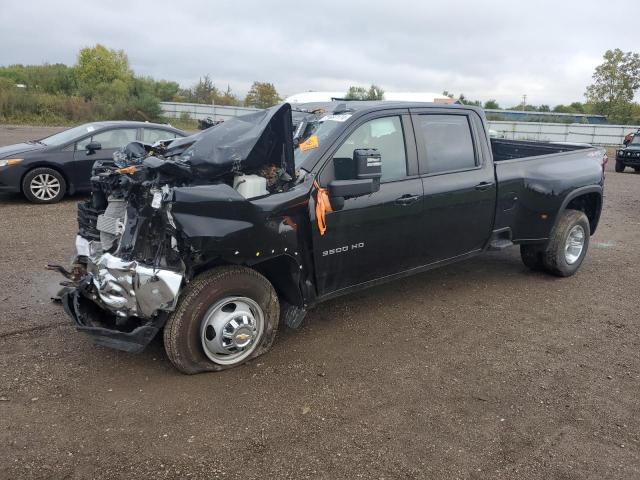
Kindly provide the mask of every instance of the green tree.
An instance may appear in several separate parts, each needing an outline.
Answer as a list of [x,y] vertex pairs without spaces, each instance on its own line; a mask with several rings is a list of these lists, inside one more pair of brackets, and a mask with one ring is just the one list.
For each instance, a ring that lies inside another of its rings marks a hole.
[[579,102],[573,102],[569,105],[569,109],[570,109],[572,113],[587,113],[585,109],[585,105],[583,103]]
[[635,93],[640,87],[640,54],[631,52],[623,52],[619,49],[606,51],[603,57],[604,62],[596,68],[592,78],[594,82],[587,87],[585,95],[589,103],[593,104],[595,111],[608,116],[612,120],[618,122],[625,122],[630,119],[633,111],[632,103]]
[[380,87],[374,84],[372,84],[367,92],[367,100],[383,100],[384,98],[384,90]]
[[210,104],[214,103],[216,97],[219,93],[208,74],[203,77],[204,78],[200,78],[198,83],[193,87],[192,92],[192,97],[191,101],[195,103]]
[[358,86],[350,86],[345,96],[345,99],[352,100],[384,100],[384,90],[380,87],[374,84],[372,84],[369,88]]
[[216,104],[221,105],[239,106],[241,102],[238,98],[232,91],[229,85],[224,93],[220,94],[216,97]]
[[489,99],[491,100],[487,100],[484,104],[484,109],[500,109],[500,107],[496,100],[494,99]]
[[262,82],[254,81],[250,89],[245,98],[244,102],[245,106],[257,108],[267,108],[279,103],[281,99],[273,84],[266,82]]
[[367,91],[365,87],[354,86],[350,86],[345,96],[345,99],[352,100],[365,100],[367,95]]
[[465,95],[461,93],[458,99],[458,100],[461,104],[473,106],[477,106],[481,107],[482,105],[481,101],[479,100],[471,100],[467,99]]
[[92,99],[98,90],[103,92],[109,88],[108,85],[117,80],[123,83],[128,84],[133,80],[133,74],[129,67],[128,57],[123,50],[117,50],[108,49],[102,45],[98,44],[94,47],[87,47],[80,50],[78,57],[78,61],[75,67],[75,75],[80,93],[87,99]]

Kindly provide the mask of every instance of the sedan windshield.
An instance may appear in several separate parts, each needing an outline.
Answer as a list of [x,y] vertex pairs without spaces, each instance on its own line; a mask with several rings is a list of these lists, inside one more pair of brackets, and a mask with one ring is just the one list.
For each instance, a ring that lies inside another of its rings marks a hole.
[[75,127],[39,140],[39,142],[49,146],[58,146],[72,141],[86,134],[94,131],[98,128],[98,124],[92,124],[90,123]]

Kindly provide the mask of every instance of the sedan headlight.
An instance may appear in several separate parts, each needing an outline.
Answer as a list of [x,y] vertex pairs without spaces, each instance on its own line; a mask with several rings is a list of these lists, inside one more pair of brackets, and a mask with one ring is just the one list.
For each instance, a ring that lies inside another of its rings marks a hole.
[[19,158],[18,158],[14,158],[12,159],[8,159],[0,160],[0,167],[11,166],[17,165],[18,164],[24,160]]

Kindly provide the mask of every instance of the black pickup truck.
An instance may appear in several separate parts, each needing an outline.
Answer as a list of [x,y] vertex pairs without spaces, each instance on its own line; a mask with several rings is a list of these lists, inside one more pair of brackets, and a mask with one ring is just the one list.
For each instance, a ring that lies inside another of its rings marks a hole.
[[367,102],[337,102],[318,106],[282,105],[222,123],[193,136],[153,145],[130,143],[113,161],[94,165],[92,199],[78,205],[77,257],[70,271],[55,265],[68,279],[61,299],[79,329],[93,336],[96,343],[129,351],[141,351],[161,329],[169,360],[183,373],[220,370],[241,364],[269,350],[279,325],[299,326],[308,309],[329,298],[475,256],[488,249],[500,249],[517,244],[527,267],[561,276],[573,275],[582,263],[599,220],[602,205],[604,150],[591,147],[489,139],[483,110],[474,107],[411,103]]

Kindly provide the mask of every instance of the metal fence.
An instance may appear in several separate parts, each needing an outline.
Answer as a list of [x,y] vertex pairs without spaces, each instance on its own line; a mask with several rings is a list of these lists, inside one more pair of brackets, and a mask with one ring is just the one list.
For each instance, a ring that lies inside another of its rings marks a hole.
[[[509,139],[585,143],[610,146],[621,145],[626,134],[637,130],[640,126],[608,125],[582,124],[550,123],[503,121],[488,121],[490,128],[498,132],[499,136]],[[254,112],[260,109],[244,107],[172,102],[161,102],[160,105],[166,117],[179,118],[185,114],[196,120],[212,117],[216,120],[224,120]]]
[[168,102],[159,102],[164,115],[173,118],[179,118],[184,115],[188,115],[192,119],[199,120],[211,117],[215,120],[224,120],[254,112],[260,110],[255,108],[231,106],[223,106],[202,104],[190,103]]
[[571,124],[497,121],[489,121],[489,128],[498,132],[499,136],[509,139],[542,141],[588,143],[595,145],[610,146],[621,145],[626,134],[637,131],[639,126]]

